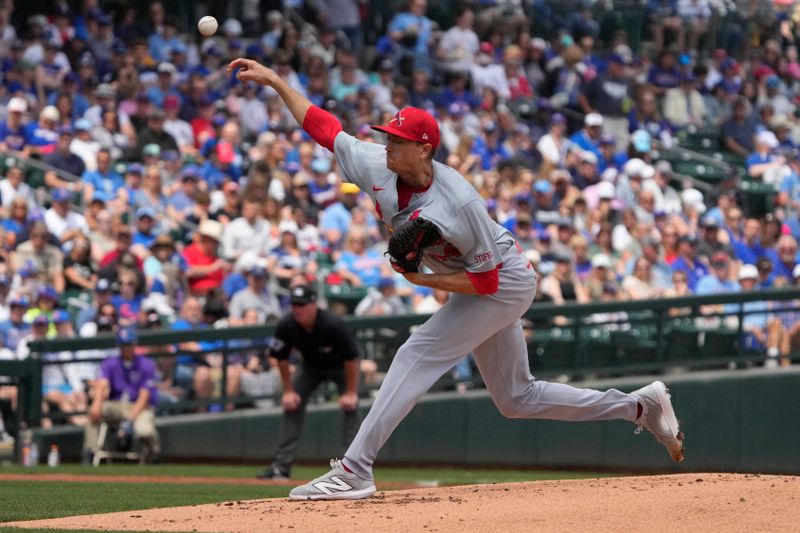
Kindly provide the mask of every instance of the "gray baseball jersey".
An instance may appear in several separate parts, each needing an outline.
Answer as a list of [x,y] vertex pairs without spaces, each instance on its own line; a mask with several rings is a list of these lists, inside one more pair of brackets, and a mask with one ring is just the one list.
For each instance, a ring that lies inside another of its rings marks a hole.
[[423,263],[435,273],[449,273],[466,270],[476,273],[490,271],[496,268],[501,261],[502,253],[514,245],[514,238],[510,232],[493,221],[488,215],[484,201],[470,184],[452,168],[437,162],[433,163],[433,180],[429,187],[412,193],[406,205],[400,205],[397,184],[398,176],[386,167],[386,157],[384,145],[363,142],[341,132],[336,138],[334,148],[344,178],[357,185],[371,197],[383,222],[391,228],[398,227],[410,219],[421,217],[434,222],[442,237],[439,243],[426,249],[423,258]]
[[536,275],[509,232],[491,220],[481,198],[470,184],[452,168],[434,161],[432,183],[425,189],[403,190],[401,198],[397,175],[387,168],[384,145],[360,141],[341,131],[334,141],[334,153],[345,179],[355,184],[373,198],[381,220],[392,229],[413,218],[422,217],[433,222],[442,234],[442,242],[425,250],[423,263],[436,273],[466,272],[487,272],[499,267],[499,288],[491,295],[453,294],[443,307],[413,333],[396,354],[367,417],[344,456],[346,465],[362,478],[371,479],[373,461],[390,434],[426,391],[461,358],[472,352],[487,388],[501,413],[507,417],[576,420],[636,419],[637,403],[634,397],[616,390],[601,392],[535,380],[530,373],[527,350],[520,319],[531,304],[536,291]]

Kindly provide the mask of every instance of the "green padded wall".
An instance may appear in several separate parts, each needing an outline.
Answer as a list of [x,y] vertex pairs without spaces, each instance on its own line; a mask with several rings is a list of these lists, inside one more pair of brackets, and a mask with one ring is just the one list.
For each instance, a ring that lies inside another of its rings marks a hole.
[[[633,435],[634,425],[624,421],[580,423],[504,419],[498,412],[485,390],[465,394],[443,393],[426,397],[399,426],[378,457],[378,464],[398,463],[514,466],[536,468],[566,468],[665,471],[724,471],[800,473],[800,402],[795,398],[800,387],[800,369],[776,370],[753,369],[736,371],[699,372],[661,378],[670,386],[677,412],[687,437],[687,460],[679,465],[673,464],[661,446],[648,434]],[[203,415],[186,415],[159,419],[158,424],[162,436],[165,461],[209,458],[248,462],[266,462],[273,452],[281,414],[278,408]],[[343,416],[336,405],[311,406],[298,455],[299,461],[322,462],[342,455]],[[51,442],[59,442],[65,457],[77,458],[81,442],[78,428],[62,428],[38,433],[46,450]],[[630,392],[650,381],[643,377],[585,383],[598,389],[617,388]]]

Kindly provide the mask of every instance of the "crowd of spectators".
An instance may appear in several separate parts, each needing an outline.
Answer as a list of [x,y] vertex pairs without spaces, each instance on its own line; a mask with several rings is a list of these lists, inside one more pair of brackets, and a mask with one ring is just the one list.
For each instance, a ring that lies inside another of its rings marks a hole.
[[[89,336],[124,325],[184,330],[258,323],[283,316],[288,306],[287,290],[294,279],[365,291],[354,311],[361,316],[433,312],[448,296],[410,285],[383,259],[387,234],[370,200],[351,184],[343,183],[332,156],[303,133],[271,90],[240,83],[224,69],[230,59],[243,55],[266,63],[314,103],[337,114],[348,132],[366,141],[382,141],[368,125],[383,123],[409,104],[429,110],[439,121],[443,141],[435,157],[460,171],[484,197],[491,216],[514,233],[542,279],[538,299],[557,302],[638,299],[750,290],[799,282],[800,194],[799,130],[800,68],[796,43],[800,12],[793,2],[744,2],[721,39],[711,37],[709,20],[722,6],[707,0],[650,0],[642,12],[643,31],[651,38],[640,51],[630,46],[639,40],[619,30],[604,43],[590,2],[582,2],[567,18],[551,19],[551,35],[532,35],[531,7],[541,17],[551,16],[540,6],[501,1],[455,6],[453,27],[443,28],[426,16],[426,0],[411,0],[394,15],[378,42],[365,42],[362,27],[365,6],[357,0],[298,2],[247,20],[223,19],[219,34],[209,39],[182,25],[155,0],[141,21],[132,9],[105,11],[103,1],[52,2],[46,12],[21,18],[9,2],[0,2],[0,139],[4,173],[0,182],[0,336],[6,357],[20,357],[27,338],[60,333]],[[775,210],[766,217],[749,216],[734,188],[702,189],[675,177],[671,165],[658,156],[687,130],[718,130],[723,149],[745,158],[748,174],[776,189]],[[164,395],[206,397],[220,386],[216,359],[182,356],[160,365]],[[776,355],[790,351],[798,332],[772,316],[748,322],[755,346]],[[61,376],[61,403],[84,407],[87,399],[69,395],[87,375]],[[228,392],[237,393],[252,361],[244,360],[228,373]],[[25,182],[33,159],[47,165],[40,184]],[[68,307],[75,332],[61,327]],[[205,348],[188,340],[174,350]],[[765,16],[750,20],[753,9]]]

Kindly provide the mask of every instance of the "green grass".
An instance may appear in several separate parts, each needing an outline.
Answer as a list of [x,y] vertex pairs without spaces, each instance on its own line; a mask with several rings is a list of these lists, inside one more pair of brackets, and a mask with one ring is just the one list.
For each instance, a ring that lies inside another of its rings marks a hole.
[[235,500],[283,497],[288,495],[290,487],[260,486],[168,484],[149,484],[145,490],[140,484],[120,483],[86,483],[19,481],[3,481],[0,485],[0,522],[40,519],[128,510],[193,505]]
[[[609,473],[518,470],[500,469],[476,469],[472,470],[453,468],[411,468],[381,467],[375,469],[375,477],[378,482],[416,483],[421,480],[435,480],[442,484],[464,484],[562,479],[580,479],[594,477],[606,477]],[[259,466],[227,465],[158,465],[142,466],[130,464],[113,464],[95,468],[77,465],[63,465],[55,469],[42,466],[35,468],[27,468],[19,466],[0,467],[0,474],[6,473],[27,474],[51,473],[95,475],[216,477],[241,478],[251,478],[264,467]],[[317,466],[294,466],[292,476],[299,480],[306,480],[318,476],[327,471],[327,464]]]
[[135,531],[128,529],[116,531],[112,529],[104,529],[100,530],[96,529],[55,529],[16,527],[0,527],[0,533],[154,533],[151,531]]

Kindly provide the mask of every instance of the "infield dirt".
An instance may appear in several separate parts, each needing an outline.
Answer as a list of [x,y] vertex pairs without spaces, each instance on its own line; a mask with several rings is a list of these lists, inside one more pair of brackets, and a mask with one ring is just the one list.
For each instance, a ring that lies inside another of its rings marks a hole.
[[345,533],[384,531],[424,532],[481,531],[525,532],[530,531],[661,531],[673,533],[684,531],[724,531],[728,532],[785,531],[797,528],[796,511],[800,498],[800,477],[747,474],[700,474],[674,475],[532,482],[417,489],[382,492],[368,500],[329,502],[293,502],[283,499],[236,501],[205,505],[124,512],[2,524],[6,526],[74,529],[227,532],[275,531]]

